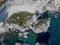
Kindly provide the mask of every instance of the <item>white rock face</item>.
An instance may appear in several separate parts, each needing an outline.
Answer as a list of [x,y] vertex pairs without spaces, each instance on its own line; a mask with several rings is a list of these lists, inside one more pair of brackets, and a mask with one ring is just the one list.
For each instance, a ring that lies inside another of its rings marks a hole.
[[6,5],[2,5],[1,7],[0,5],[0,11],[2,11],[2,10],[5,6]]
[[[33,12],[37,10],[39,10],[41,12],[48,10],[51,11],[56,11],[60,9],[60,0],[34,0],[36,1],[30,0],[13,0],[11,3],[12,6],[10,7],[10,11],[7,12],[12,13],[19,11],[28,11]],[[22,4],[22,5],[21,6],[21,4]],[[9,9],[8,8],[8,10],[9,10]]]
[[2,21],[0,24],[0,29],[2,27],[3,23]]
[[5,33],[7,31],[3,28],[0,28],[0,34]]
[[46,9],[50,11],[55,11],[59,10],[60,6],[60,1],[58,0],[50,0],[47,4],[46,6],[48,7]]

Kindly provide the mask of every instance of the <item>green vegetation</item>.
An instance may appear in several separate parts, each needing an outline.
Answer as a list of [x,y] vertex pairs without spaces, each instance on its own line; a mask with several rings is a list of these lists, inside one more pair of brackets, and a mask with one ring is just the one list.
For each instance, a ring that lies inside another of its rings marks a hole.
[[0,6],[6,2],[8,0],[0,0]]
[[28,20],[32,18],[33,14],[28,12],[19,12],[11,15],[11,16],[7,21],[9,24],[14,23],[12,24],[16,24],[20,26],[21,26]]
[[18,38],[18,33],[14,32],[10,32],[12,33],[6,33],[5,40],[5,45],[15,45],[16,42]]
[[36,25],[34,26],[37,28],[40,26],[42,26],[42,24],[47,24],[47,21],[50,19],[40,19]]

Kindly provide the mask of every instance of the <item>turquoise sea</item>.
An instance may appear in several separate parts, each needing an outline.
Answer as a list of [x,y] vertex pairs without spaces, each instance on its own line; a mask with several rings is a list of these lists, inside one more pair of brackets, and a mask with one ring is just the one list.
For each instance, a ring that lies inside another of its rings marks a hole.
[[[49,13],[50,23],[50,27],[48,29],[50,36],[48,43],[48,45],[60,45],[60,12],[54,12],[56,13],[51,14],[53,13]],[[56,16],[56,17],[55,18],[55,16]]]

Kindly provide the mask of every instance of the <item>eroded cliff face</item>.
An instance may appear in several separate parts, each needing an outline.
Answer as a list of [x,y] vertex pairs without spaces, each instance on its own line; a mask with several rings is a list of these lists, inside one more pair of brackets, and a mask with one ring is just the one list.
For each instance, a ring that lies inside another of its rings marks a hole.
[[38,11],[42,12],[46,10],[52,11],[56,11],[60,10],[60,1],[58,0],[11,0],[11,4],[14,5],[28,5],[32,6],[32,5],[36,7],[36,10],[40,10]]
[[40,6],[38,8],[43,11],[45,10],[54,11],[59,11],[60,9],[60,1],[58,0],[44,0],[46,1],[41,0],[40,2],[41,3],[37,5]]
[[47,10],[52,11],[59,11],[60,9],[60,1],[58,0],[32,0],[30,1],[26,0],[28,1],[25,0],[24,3],[25,5],[27,3],[32,5],[36,5],[36,10],[37,10],[41,11],[39,12]]
[[58,0],[51,0],[48,2],[47,3],[45,6],[48,7],[46,9],[50,11],[56,11],[60,10],[60,1]]

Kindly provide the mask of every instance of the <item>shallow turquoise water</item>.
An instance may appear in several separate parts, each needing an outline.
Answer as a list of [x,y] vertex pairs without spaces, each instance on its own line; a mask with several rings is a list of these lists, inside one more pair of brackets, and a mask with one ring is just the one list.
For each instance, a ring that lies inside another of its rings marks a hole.
[[[50,35],[49,41],[48,40],[49,44],[48,45],[60,45],[60,12],[56,12],[57,13],[51,14],[51,13],[49,13],[49,17],[50,17],[50,26],[48,30],[49,31]],[[58,18],[55,18],[55,16],[54,15],[57,15],[58,16]],[[58,14],[58,15],[57,14]]]

